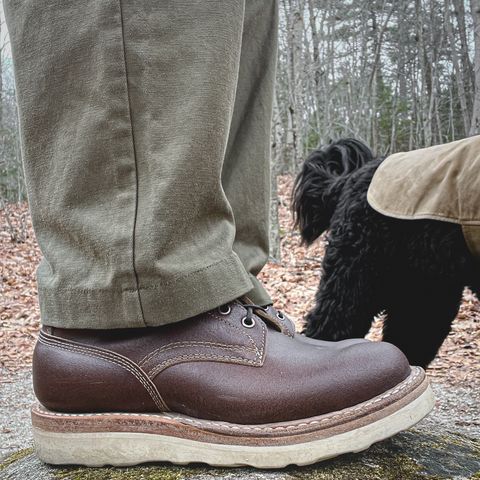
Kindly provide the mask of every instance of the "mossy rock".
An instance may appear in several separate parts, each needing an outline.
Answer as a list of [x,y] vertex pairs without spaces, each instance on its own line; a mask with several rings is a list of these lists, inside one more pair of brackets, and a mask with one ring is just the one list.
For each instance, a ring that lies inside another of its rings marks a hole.
[[244,480],[294,480],[298,479],[311,480],[405,480],[480,479],[480,441],[452,433],[444,434],[427,433],[417,430],[410,430],[378,444],[363,453],[347,455],[309,467],[290,467],[286,469],[274,471],[264,471],[249,469],[219,469],[196,465],[187,467],[167,465],[149,465],[130,468],[100,468],[50,467],[39,461],[31,449],[19,451],[0,464],[0,479],[31,480],[212,480],[220,479]]

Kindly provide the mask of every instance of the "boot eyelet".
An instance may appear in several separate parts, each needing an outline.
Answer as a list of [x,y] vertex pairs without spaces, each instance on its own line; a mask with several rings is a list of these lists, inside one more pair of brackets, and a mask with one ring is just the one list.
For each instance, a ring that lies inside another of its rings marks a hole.
[[279,320],[284,320],[285,318],[284,314],[280,312],[276,312],[278,313],[276,315]]
[[249,317],[243,317],[241,323],[242,321],[242,325],[246,328],[253,328],[255,325],[255,321],[253,318]]
[[229,315],[231,312],[231,307],[228,305],[223,305],[219,307],[218,308],[218,312],[222,315]]

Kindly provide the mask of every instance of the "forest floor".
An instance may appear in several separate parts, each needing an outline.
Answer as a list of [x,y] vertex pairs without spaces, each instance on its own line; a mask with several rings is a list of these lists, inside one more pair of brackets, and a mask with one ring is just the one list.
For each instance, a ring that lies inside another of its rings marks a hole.
[[[40,252],[34,236],[26,203],[18,205],[10,205],[0,212],[0,264],[1,268],[0,289],[2,299],[0,303],[0,368],[4,375],[29,369],[33,348],[39,327],[39,313],[35,275],[35,270],[40,258]],[[281,239],[281,258],[268,264],[260,275],[275,301],[277,307],[286,312],[301,328],[303,316],[311,306],[319,281],[324,242],[320,241],[308,249],[300,245],[299,234],[292,229],[292,218],[289,206],[292,178],[285,176],[278,178],[279,207],[279,219]],[[480,385],[480,303],[470,291],[466,290],[461,308],[450,334],[444,343],[437,357],[428,370],[430,376],[443,382],[455,385]],[[381,317],[374,322],[368,338],[381,339]],[[16,242],[11,239],[12,231],[16,237]]]

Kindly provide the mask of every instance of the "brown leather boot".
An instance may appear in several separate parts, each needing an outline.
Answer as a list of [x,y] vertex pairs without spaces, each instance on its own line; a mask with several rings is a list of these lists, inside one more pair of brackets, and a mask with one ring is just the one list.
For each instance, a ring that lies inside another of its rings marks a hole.
[[129,465],[153,461],[170,461],[176,463],[200,462],[225,466],[248,465],[267,468],[277,468],[292,464],[305,465],[346,452],[359,451],[416,423],[433,408],[433,396],[422,369],[409,366],[403,354],[393,345],[354,340],[335,343],[308,341],[296,338],[292,324],[271,311],[237,301],[188,320],[162,327],[124,330],[68,330],[46,327],[42,329],[34,354],[34,387],[39,403],[32,410],[35,443],[40,458],[52,464]]

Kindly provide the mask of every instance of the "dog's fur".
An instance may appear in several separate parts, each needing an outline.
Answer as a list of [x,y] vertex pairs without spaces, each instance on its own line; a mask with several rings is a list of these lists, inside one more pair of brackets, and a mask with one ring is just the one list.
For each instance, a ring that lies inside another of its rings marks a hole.
[[295,182],[293,200],[295,219],[304,243],[310,244],[328,229],[326,253],[323,262],[323,272],[314,308],[307,316],[306,334],[311,337],[329,340],[339,340],[352,337],[363,337],[369,330],[373,317],[383,311],[387,314],[383,330],[383,339],[399,347],[414,365],[426,366],[432,361],[445,338],[458,311],[464,286],[469,286],[478,296],[480,289],[480,265],[467,248],[461,227],[456,224],[432,220],[401,220],[385,216],[372,209],[367,201],[367,192],[373,175],[384,158],[375,158],[368,147],[355,139],[343,139],[318,149],[307,158]]

